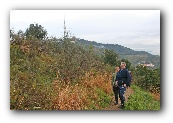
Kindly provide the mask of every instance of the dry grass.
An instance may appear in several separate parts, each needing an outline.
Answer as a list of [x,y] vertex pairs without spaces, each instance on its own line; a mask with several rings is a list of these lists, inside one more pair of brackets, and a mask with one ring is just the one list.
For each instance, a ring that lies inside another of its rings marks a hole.
[[[90,101],[97,101],[98,99],[98,95],[96,92],[96,88],[100,88],[101,89],[107,94],[111,94],[112,90],[111,91],[110,75],[106,74],[98,74],[96,75],[92,73],[94,72],[91,72],[87,73],[80,83],[74,85],[68,84],[62,84],[62,81],[60,84],[60,81],[56,80],[53,82],[54,90],[56,93],[57,94],[53,101],[54,101],[53,109],[60,110],[82,110],[89,109],[89,107],[91,103]],[[99,107],[97,104],[95,105],[98,107]],[[93,100],[88,100],[88,99],[92,99]]]

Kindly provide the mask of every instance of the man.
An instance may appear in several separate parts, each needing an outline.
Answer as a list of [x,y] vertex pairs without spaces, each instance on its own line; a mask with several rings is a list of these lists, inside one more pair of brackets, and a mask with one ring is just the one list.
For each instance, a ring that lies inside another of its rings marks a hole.
[[121,104],[120,108],[124,108],[125,97],[124,96],[126,90],[126,86],[129,85],[131,78],[129,72],[126,68],[126,63],[125,62],[121,62],[120,68],[121,66],[121,68],[117,74],[116,79],[116,83],[118,84],[119,90],[119,94],[121,102]]

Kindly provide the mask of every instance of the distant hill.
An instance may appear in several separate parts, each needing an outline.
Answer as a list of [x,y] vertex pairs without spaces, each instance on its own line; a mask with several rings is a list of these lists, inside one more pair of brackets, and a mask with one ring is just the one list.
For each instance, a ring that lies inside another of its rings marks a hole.
[[97,48],[100,49],[105,49],[114,50],[119,56],[121,58],[129,60],[131,62],[132,66],[136,66],[139,63],[144,62],[142,61],[151,62],[156,67],[160,67],[160,56],[156,55],[153,55],[147,52],[143,51],[136,51],[126,47],[116,44],[108,44],[98,43],[94,41],[90,41],[83,39],[78,39],[77,42],[83,45],[92,45]]

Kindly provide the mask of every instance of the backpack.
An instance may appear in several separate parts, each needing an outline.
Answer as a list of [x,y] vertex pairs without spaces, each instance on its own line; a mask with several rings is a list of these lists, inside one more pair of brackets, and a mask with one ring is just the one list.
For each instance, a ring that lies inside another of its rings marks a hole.
[[[131,81],[132,81],[132,75],[130,74],[130,71],[127,70],[127,73],[126,74],[127,74],[127,77],[129,77],[127,78],[127,87],[130,87],[131,84]],[[128,78],[129,78],[129,79]]]

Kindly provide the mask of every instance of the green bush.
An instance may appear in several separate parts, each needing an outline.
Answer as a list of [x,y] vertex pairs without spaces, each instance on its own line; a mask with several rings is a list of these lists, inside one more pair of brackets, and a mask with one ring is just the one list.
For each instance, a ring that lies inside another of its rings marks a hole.
[[129,96],[129,100],[126,102],[125,103],[125,110],[160,110],[160,101],[155,101],[151,95],[151,94],[142,90],[138,87],[133,85],[132,87],[134,91],[134,93],[133,94]]
[[153,91],[151,92],[156,91],[152,89],[157,88],[156,93],[158,92],[159,94],[160,90],[160,68],[155,69],[151,69],[151,68],[144,67],[141,65],[140,65],[136,67],[135,71],[133,71],[133,78],[135,82],[135,84],[142,88],[143,89],[145,89],[147,91]]

